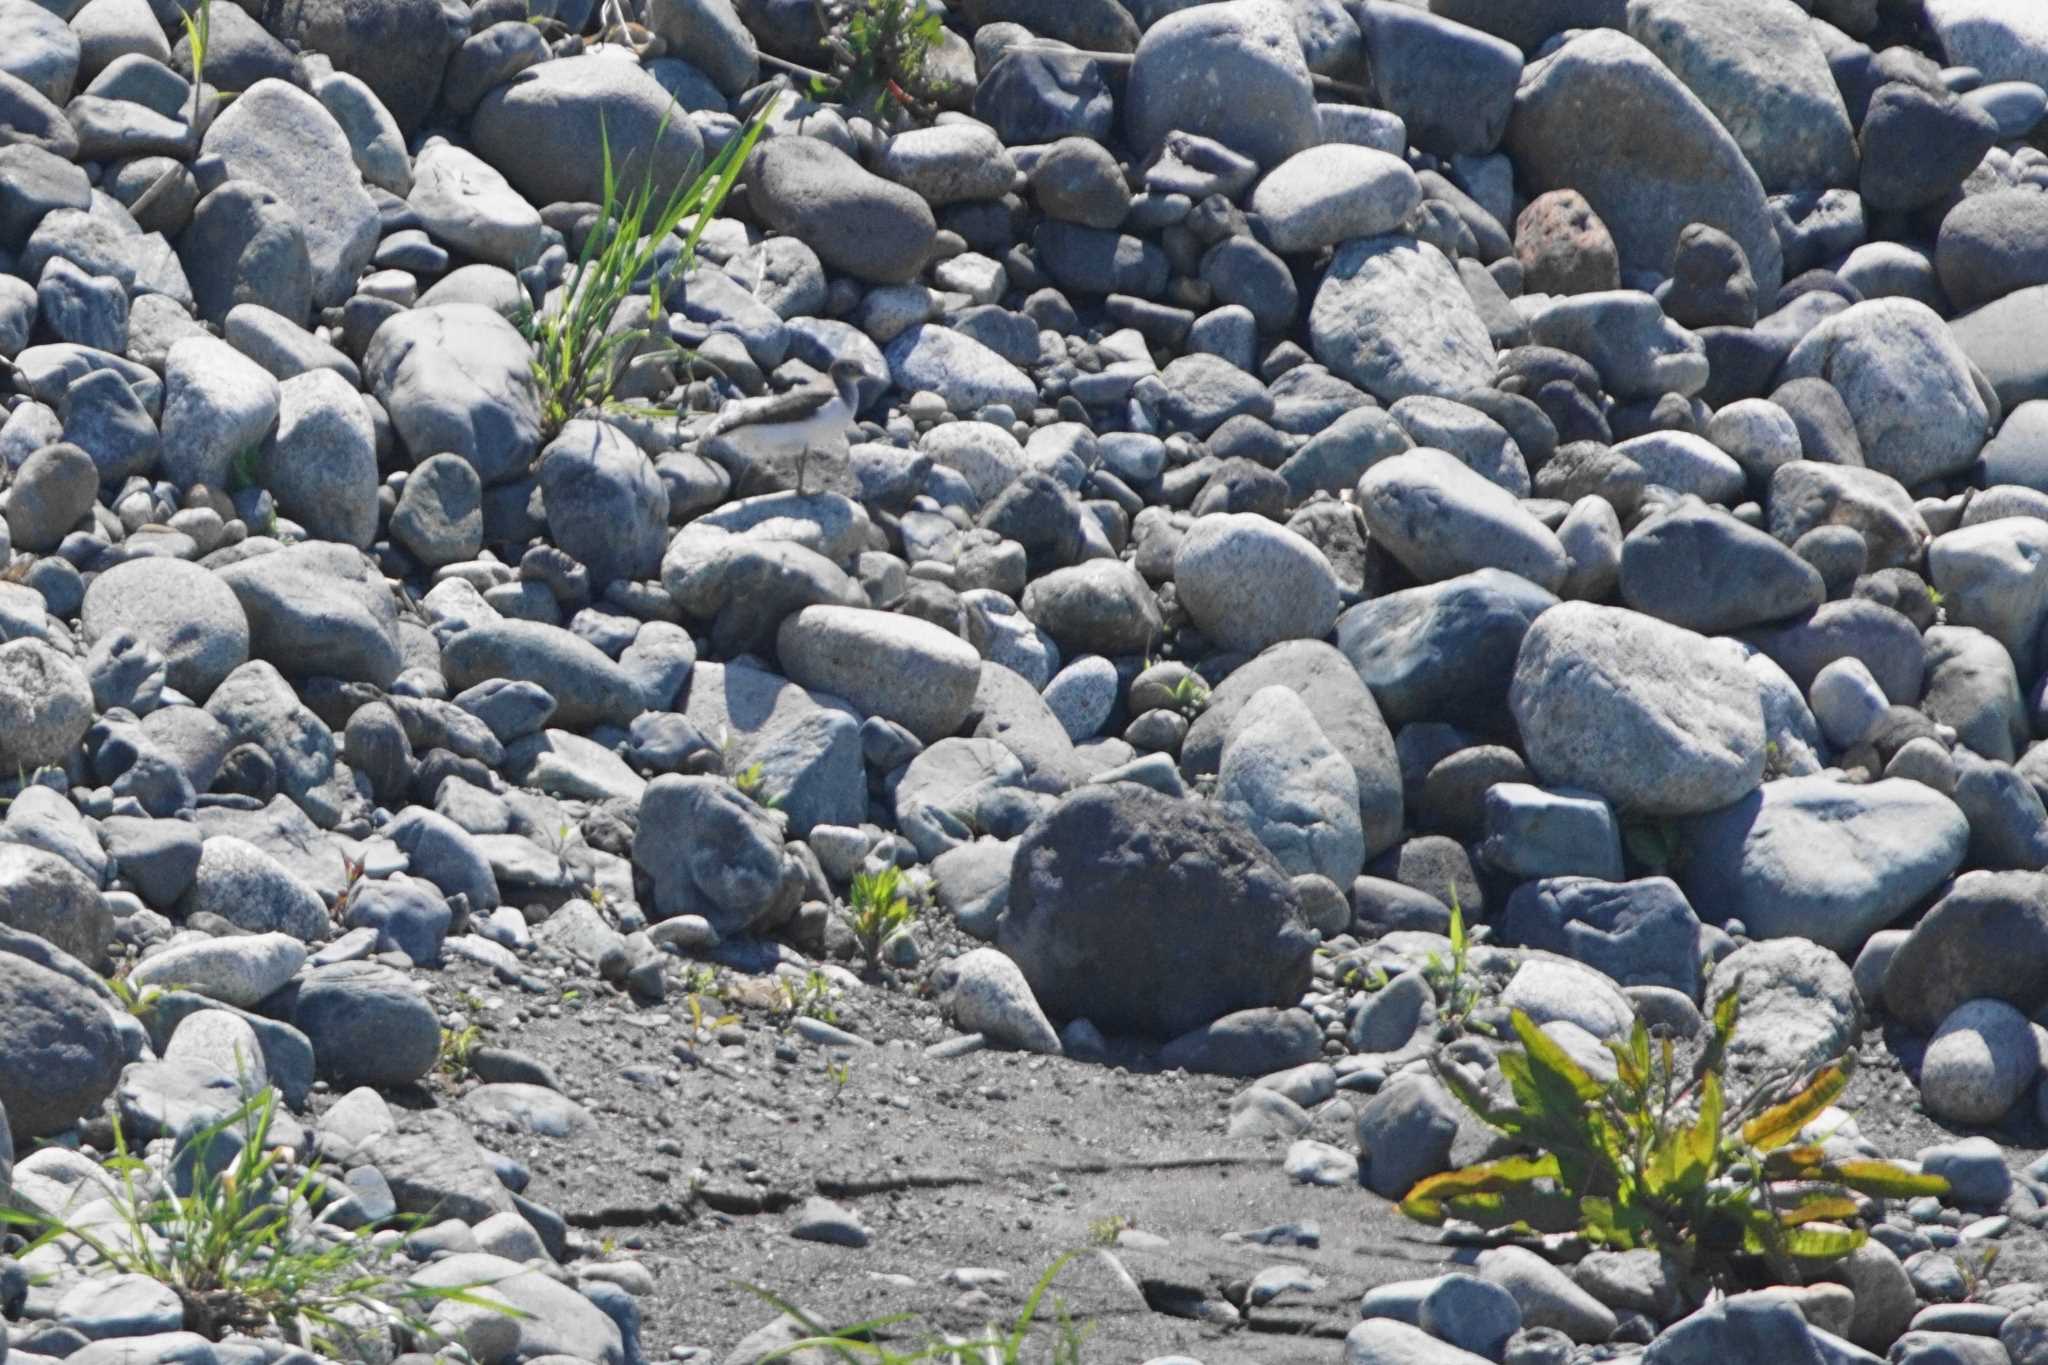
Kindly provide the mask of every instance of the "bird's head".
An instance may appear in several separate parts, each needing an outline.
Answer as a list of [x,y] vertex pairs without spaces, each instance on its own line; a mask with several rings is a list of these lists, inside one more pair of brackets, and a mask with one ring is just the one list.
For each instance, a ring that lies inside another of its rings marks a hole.
[[829,368],[829,377],[836,391],[851,412],[858,412],[862,404],[860,385],[865,376],[862,369],[857,361],[842,358],[834,361]]

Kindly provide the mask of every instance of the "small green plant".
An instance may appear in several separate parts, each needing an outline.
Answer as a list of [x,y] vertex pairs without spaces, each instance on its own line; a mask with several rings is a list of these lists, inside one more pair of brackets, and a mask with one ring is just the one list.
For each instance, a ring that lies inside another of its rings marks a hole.
[[1091,1221],[1088,1227],[1089,1245],[1097,1247],[1110,1247],[1116,1244],[1121,1233],[1135,1226],[1134,1220],[1124,1214],[1112,1214]]
[[1901,1198],[1943,1193],[1947,1181],[1879,1160],[1832,1160],[1818,1145],[1797,1143],[1802,1130],[1843,1092],[1852,1062],[1847,1059],[1824,1066],[1798,1084],[1765,1083],[1740,1105],[1727,1104],[1722,1073],[1739,1010],[1734,990],[1714,1006],[1711,1035],[1690,1068],[1680,1066],[1668,1037],[1655,1050],[1640,1018],[1626,1043],[1609,1043],[1618,1074],[1610,1083],[1596,1080],[1521,1010],[1510,1016],[1521,1048],[1504,1050],[1498,1063],[1513,1093],[1514,1105],[1498,1107],[1453,1064],[1434,1063],[1444,1086],[1491,1127],[1535,1151],[1423,1179],[1402,1200],[1403,1213],[1430,1224],[1453,1218],[1519,1233],[1576,1232],[1594,1244],[1620,1249],[1653,1248],[1672,1256],[1692,1292],[1736,1286],[1741,1258],[1762,1259],[1784,1280],[1798,1263],[1825,1263],[1847,1255],[1865,1241],[1853,1193]]
[[231,461],[225,491],[232,495],[261,487],[261,467],[262,451],[260,446],[253,445],[240,450]]
[[165,988],[157,984],[149,984],[137,987],[130,977],[128,971],[124,970],[107,979],[107,985],[125,1012],[138,1019],[146,1021],[153,1015],[165,994]]
[[830,78],[813,80],[810,93],[817,100],[836,100],[882,123],[895,111],[924,112],[915,93],[929,86],[924,68],[945,32],[940,14],[926,8],[921,0],[846,0],[835,20],[826,20],[823,0],[817,1],[831,67]]
[[691,1015],[691,1028],[690,1037],[693,1042],[700,1042],[728,1025],[738,1022],[739,1015],[730,1013],[717,1016],[708,1015],[701,996],[693,991],[685,997],[685,1005]]
[[1345,972],[1341,984],[1370,992],[1377,992],[1385,988],[1391,979],[1383,966],[1375,963],[1364,968],[1352,967]]
[[479,1026],[469,1024],[460,1029],[441,1028],[440,1045],[436,1065],[438,1070],[451,1079],[460,1079],[472,1073],[475,1053],[482,1044],[483,1036]]
[[781,796],[765,792],[766,776],[763,764],[757,761],[733,775],[731,780],[740,793],[765,809],[772,810],[780,808]]
[[340,854],[344,875],[343,883],[328,907],[329,918],[338,927],[345,927],[349,912],[349,905],[354,888],[363,879],[367,867],[366,858],[352,856],[344,850]]
[[824,972],[812,969],[799,984],[778,977],[778,987],[781,993],[784,1013],[790,1018],[807,1017],[829,1024],[837,1024],[839,1017],[835,1002],[839,993]]
[[1210,692],[1199,676],[1191,672],[1179,679],[1169,691],[1173,708],[1189,720],[1196,719],[1207,707],[1210,700]]
[[214,1341],[233,1333],[276,1333],[292,1344],[338,1359],[372,1358],[364,1332],[395,1325],[431,1342],[425,1315],[437,1302],[458,1301],[508,1313],[507,1306],[469,1292],[478,1286],[438,1290],[409,1283],[406,1264],[369,1236],[311,1227],[326,1186],[314,1162],[292,1179],[289,1155],[269,1142],[277,1095],[267,1087],[186,1141],[177,1166],[185,1178],[167,1180],[129,1151],[117,1120],[114,1156],[105,1163],[120,1181],[110,1199],[115,1219],[81,1227],[47,1215],[0,1207],[0,1223],[32,1238],[30,1253],[47,1246],[71,1251],[73,1261],[91,1274],[141,1274],[170,1288],[183,1304],[185,1327]]
[[1479,979],[1469,966],[1469,940],[1457,889],[1452,884],[1449,888],[1451,905],[1448,933],[1450,952],[1448,962],[1436,953],[1429,954],[1424,964],[1423,975],[1437,999],[1439,1018],[1454,1028],[1461,1027],[1479,1002],[1481,991]]
[[1964,1302],[1977,1302],[1988,1287],[1990,1274],[2000,1256],[2001,1248],[1997,1243],[1982,1243],[1975,1256],[1967,1256],[1960,1252],[1951,1253],[1964,1283]]
[[711,964],[698,962],[689,964],[685,971],[683,985],[686,993],[693,995],[718,994],[722,979],[720,971]]
[[915,912],[902,887],[901,869],[891,866],[877,873],[859,873],[854,877],[850,892],[850,907],[843,918],[865,958],[870,971],[879,969],[883,947],[891,936],[915,922]]
[[1682,852],[1682,838],[1676,823],[1670,819],[1655,817],[1631,818],[1624,823],[1623,836],[1627,852],[1651,874],[1663,874],[1677,868]]
[[840,1062],[828,1067],[826,1074],[834,1085],[834,1099],[835,1103],[843,1096],[845,1088],[850,1079],[850,1063]]
[[206,129],[200,125],[204,109],[203,90],[210,35],[211,0],[200,0],[196,14],[179,6],[180,21],[188,41],[192,71],[190,100],[187,123],[195,144],[203,135]]
[[[1013,1321],[1005,1328],[990,1327],[970,1339],[933,1338],[905,1352],[878,1338],[885,1329],[911,1320],[908,1314],[898,1314],[832,1329],[824,1328],[802,1311],[764,1289],[749,1285],[744,1287],[792,1319],[809,1335],[760,1358],[763,1365],[813,1351],[828,1352],[843,1361],[866,1361],[884,1365],[912,1365],[933,1360],[951,1365],[1023,1365],[1026,1347],[1054,1282],[1078,1252],[1067,1252],[1055,1260],[1034,1285]],[[1056,1297],[1052,1304],[1054,1319],[1047,1358],[1054,1365],[1081,1365],[1088,1326],[1075,1323]]]
[[[602,183],[599,219],[588,234],[558,303],[525,317],[521,329],[534,350],[532,372],[540,400],[543,443],[579,413],[609,407],[628,363],[647,345],[680,351],[667,334],[661,277],[665,269],[687,274],[703,231],[719,211],[764,129],[775,99],[771,96],[691,181],[658,199],[651,155],[639,187],[624,191],[618,183],[608,135],[601,126]],[[615,321],[643,280],[650,280],[646,326],[618,327]],[[673,234],[694,217],[673,265],[662,259]],[[666,116],[654,135],[656,144],[667,132]]]

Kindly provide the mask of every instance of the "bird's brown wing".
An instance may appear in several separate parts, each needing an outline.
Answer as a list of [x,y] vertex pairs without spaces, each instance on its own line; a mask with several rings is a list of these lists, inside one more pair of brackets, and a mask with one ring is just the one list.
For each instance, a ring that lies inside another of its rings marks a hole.
[[742,427],[803,421],[816,413],[836,396],[831,388],[824,386],[804,386],[778,394],[729,404],[719,413],[708,434],[716,435]]

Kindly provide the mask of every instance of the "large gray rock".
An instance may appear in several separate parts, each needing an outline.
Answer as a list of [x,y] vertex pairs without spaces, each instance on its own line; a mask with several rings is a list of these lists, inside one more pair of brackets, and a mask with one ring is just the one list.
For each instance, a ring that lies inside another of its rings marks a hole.
[[1886,1013],[1917,1033],[1931,1032],[1951,1011],[1969,999],[2000,999],[2031,1015],[2048,1002],[2048,875],[2024,871],[1966,873],[1926,914],[1892,956],[1880,990]]
[[37,639],[17,639],[0,646],[0,771],[26,773],[47,765],[61,766],[76,750],[94,717],[94,699],[87,678],[74,660]]
[[412,1282],[435,1289],[467,1291],[488,1302],[506,1306],[497,1319],[516,1325],[516,1337],[507,1357],[523,1360],[550,1357],[574,1359],[598,1365],[625,1365],[629,1359],[620,1325],[588,1297],[534,1268],[494,1255],[471,1251],[446,1256],[414,1274]]
[[239,1008],[251,1009],[291,981],[307,958],[306,944],[291,935],[273,932],[194,939],[175,944],[137,963],[130,980],[139,988],[153,984],[165,989],[184,989]]
[[336,70],[358,77],[376,95],[404,134],[411,134],[438,98],[447,61],[469,34],[468,8],[454,0],[382,0],[371,6],[348,0],[280,0],[259,16],[274,35],[327,58]]
[[[1735,141],[1706,106],[1641,45],[1616,31],[1597,30],[1580,34],[1525,71],[1504,145],[1531,194],[1570,187],[1583,195],[1612,233],[1625,270],[1667,272],[1680,232],[1695,221],[1726,231],[1744,250],[1761,298],[1775,298],[1783,278],[1783,262],[1762,184]],[[1630,109],[1627,119],[1611,117],[1611,110]]]
[[1388,722],[1396,727],[1422,720],[1437,720],[1477,731],[1495,725],[1503,714],[1516,660],[1529,624],[1559,601],[1552,593],[1504,569],[1487,568],[1432,584],[1380,595],[1347,610],[1337,622],[1337,645],[1372,692]]
[[1925,15],[1951,64],[1969,65],[1981,70],[1989,81],[2025,81],[2048,89],[2048,15],[2030,6],[2009,4],[2002,0],[1926,0]]
[[326,907],[314,891],[261,849],[232,835],[206,838],[192,886],[180,904],[185,914],[210,913],[252,933],[283,933],[308,944],[328,936],[331,926]]
[[444,142],[427,146],[412,167],[413,181],[407,201],[434,240],[479,261],[518,271],[533,263],[546,245],[543,222],[537,210],[523,198],[494,167],[469,151]]
[[1922,1062],[1919,1079],[1921,1097],[1930,1115],[1954,1123],[1993,1124],[2003,1119],[2040,1070],[2040,1051],[2029,1018],[2001,1000],[1979,999],[1965,1002],[1944,1019],[1929,1041]]
[[[215,690],[202,714],[215,722],[210,733],[191,736],[183,742],[203,751],[187,761],[201,768],[195,787],[208,786],[231,744],[253,744],[265,750],[275,766],[280,804],[301,822],[308,816],[329,828],[339,819],[343,797],[336,779],[336,747],[332,731],[308,709],[274,666],[258,659],[236,668]],[[278,835],[278,845],[296,845],[306,857],[314,856],[303,835],[315,832],[309,828],[287,829],[271,825],[261,813],[217,808],[209,813],[213,818],[264,823],[264,834],[251,834],[252,839]],[[320,877],[337,879],[338,867],[321,866]],[[151,720],[179,713],[169,709],[152,714]]]
[[[1343,1365],[1480,1365],[1489,1357],[1475,1354],[1442,1340],[1419,1327],[1388,1317],[1368,1318],[1350,1329],[1344,1340]],[[1407,1190],[1389,1188],[1389,1197],[1401,1197]]]
[[1653,400],[1667,393],[1696,394],[1705,386],[1711,371],[1702,340],[1667,317],[1655,296],[1638,290],[1614,289],[1578,294],[1551,302],[1532,319],[1531,334],[1537,344],[1565,350],[1586,359],[1597,370],[1602,388],[1619,399]]
[[354,547],[322,542],[309,542],[250,557],[221,571],[219,577],[239,601],[249,620],[251,654],[296,677],[325,676],[388,687],[404,664],[393,598],[375,564]]
[[1675,882],[1660,876],[1629,882],[1612,882],[1585,876],[1561,876],[1525,882],[1511,894],[1498,922],[1506,941],[1561,954],[1595,968],[1623,986],[1660,986],[1699,996],[1701,923]]
[[702,141],[693,124],[679,113],[666,89],[637,63],[594,52],[536,64],[485,96],[470,119],[470,145],[532,203],[597,202],[603,198],[608,147],[612,175],[629,193],[650,185],[655,206],[662,205],[688,184],[703,162]]
[[953,413],[968,414],[995,403],[1007,406],[1014,412],[1026,412],[1036,406],[1037,390],[1026,375],[992,349],[964,333],[936,323],[922,323],[908,329],[891,341],[883,353],[895,386],[906,392],[930,391],[939,395]]
[[962,202],[984,202],[999,199],[1010,190],[1017,169],[1001,140],[991,128],[973,121],[960,121],[923,128],[912,127],[889,138],[876,159],[876,170],[883,176],[916,192],[927,204],[936,207]]
[[113,921],[95,885],[80,871],[58,854],[22,844],[0,844],[0,926],[37,935],[87,964],[103,964],[113,932]]
[[57,11],[23,0],[0,0],[0,72],[21,80],[50,102],[61,106],[70,100],[81,64],[81,41]]
[[1760,784],[1766,755],[1759,686],[1730,647],[1671,625],[1621,609],[1571,602],[1546,611],[1529,629],[1517,660],[1509,701],[1531,765],[1547,785],[1583,788],[1598,793],[1626,811],[1655,815],[1699,814],[1738,801]]
[[1782,542],[1791,546],[1805,533],[1822,526],[1844,525],[1858,532],[1867,548],[1867,568],[1872,571],[1915,564],[1928,538],[1928,526],[1907,490],[1893,477],[1869,469],[1799,460],[1780,466],[1771,476],[1768,501],[1769,531]]
[[208,127],[202,150],[208,155],[221,157],[229,178],[253,182],[268,189],[295,208],[304,231],[312,272],[312,292],[315,305],[336,305],[348,298],[375,251],[381,223],[375,203],[363,185],[346,133],[315,97],[297,87],[275,78],[260,80],[239,95]]
[[[43,555],[54,551],[95,505],[102,476],[91,454],[76,445],[62,442],[42,447],[17,466],[5,511],[5,522],[14,548]],[[67,395],[67,409],[75,413],[81,404]]]
[[997,949],[984,947],[972,950],[946,964],[956,977],[946,1005],[956,1024],[963,1032],[980,1032],[1002,1045],[1036,1053],[1059,1054],[1063,1049],[1057,1034],[1039,1007],[1016,963]]
[[1715,965],[1703,992],[1707,1001],[1716,1001],[1731,988],[1739,991],[1740,1008],[1736,1030],[1728,1051],[1729,1073],[1736,1083],[1748,1087],[1772,1077],[1803,1074],[1846,1053],[1857,1041],[1860,1024],[1859,1001],[1849,966],[1836,953],[1801,938],[1758,941],[1742,946]]
[[1309,328],[1315,356],[1333,371],[1388,404],[1416,393],[1452,397],[1492,383],[1496,355],[1489,329],[1455,267],[1435,246],[1401,234],[1344,241],[1334,254],[1309,312]]
[[355,387],[335,370],[314,369],[278,384],[278,427],[262,450],[257,463],[260,485],[272,493],[280,512],[305,527],[312,537],[367,549],[376,537],[378,526],[378,475],[375,427]]
[[510,321],[479,304],[439,304],[402,312],[379,326],[363,359],[364,385],[386,408],[397,436],[417,462],[447,451],[472,463],[484,485],[503,482],[525,473],[539,448],[540,414],[529,346]]
[[94,1114],[114,1089],[127,1055],[122,1040],[101,997],[55,970],[9,952],[0,952],[0,1034],[10,1041],[0,1052],[0,1107],[16,1140],[55,1134],[78,1119]]
[[1028,619],[1056,640],[1060,649],[1070,656],[1097,652],[1109,656],[1141,654],[1150,649],[1164,630],[1158,601],[1138,570],[1123,560],[1092,560],[1043,575],[1030,582],[1019,605]]
[[429,457],[410,471],[389,521],[392,539],[430,570],[475,557],[481,546],[483,529],[480,481],[474,467],[457,454],[445,453]]
[[1964,626],[1945,625],[1931,627],[1924,637],[1927,649],[1927,684],[1921,705],[1923,713],[1938,724],[1955,728],[1959,744],[1986,758],[2003,763],[2014,762],[2027,747],[2032,734],[2012,657],[1997,641],[1981,631]]
[[1358,484],[1358,500],[1373,539],[1420,581],[1436,582],[1488,568],[1507,570],[1552,593],[1562,585],[1571,565],[1555,534],[1528,512],[1516,497],[1445,451],[1417,448],[1370,467]]
[[653,889],[652,911],[662,920],[687,913],[704,916],[723,937],[761,929],[795,908],[794,887],[787,876],[779,828],[773,816],[722,778],[667,776],[651,781],[642,800],[632,854],[634,867],[649,878]]
[[2033,679],[2038,663],[2038,633],[2048,617],[2048,523],[2031,516],[2011,516],[1965,526],[1933,539],[1928,546],[1928,578],[1941,594],[1950,623],[1978,628],[1998,641],[2011,656],[2018,678]]
[[860,711],[898,722],[929,743],[956,731],[972,707],[983,661],[970,644],[940,626],[906,615],[842,606],[811,606],[785,619],[777,635],[778,654],[792,679],[803,686],[848,699]]
[[1378,150],[1336,142],[1309,148],[1293,155],[1260,180],[1249,205],[1264,223],[1272,250],[1283,253],[1310,251],[1355,237],[1375,236],[1396,231],[1421,202],[1422,189],[1411,168],[1400,158]]
[[1804,8],[1790,0],[1633,0],[1628,9],[1629,34],[1655,54],[1709,108],[1738,144],[1770,194],[1855,184],[1859,156],[1849,116],[1828,64],[1828,57]]
[[1340,605],[1340,587],[1329,561],[1310,541],[1266,518],[1249,512],[1201,516],[1182,540],[1174,561],[1174,580],[1180,603],[1205,635],[1224,648],[1251,654],[1287,639],[1320,639],[1329,634]]
[[1384,0],[1368,0],[1358,7],[1360,26],[1379,104],[1402,119],[1413,145],[1441,157],[1484,156],[1495,151],[1505,130],[1523,67],[1522,54],[1511,44],[1465,25],[1426,14],[1421,8]]
[[1665,513],[1645,517],[1622,543],[1620,587],[1623,600],[1633,609],[1704,634],[1719,634],[1803,614],[1820,606],[1826,595],[1821,573],[1781,542],[1719,510],[1689,499]]
[[761,765],[765,791],[780,798],[778,809],[787,815],[794,833],[807,834],[814,825],[859,825],[867,816],[867,793],[858,714],[840,698],[808,691],[778,675],[738,663],[722,664],[699,662],[692,671],[686,696],[677,706],[702,735],[729,737],[728,767],[739,771]]
[[199,318],[221,325],[230,311],[247,303],[263,307],[296,324],[305,322],[313,305],[313,271],[305,230],[289,200],[266,185],[246,180],[228,180],[204,196],[193,211],[190,222],[177,238],[178,257],[189,279]]
[[166,359],[162,417],[162,475],[184,488],[202,484],[225,492],[238,458],[247,450],[259,448],[271,433],[279,413],[279,385],[270,374],[231,346],[210,336],[193,336],[174,343]]
[[543,451],[537,468],[551,542],[588,568],[593,589],[618,580],[643,580],[656,576],[667,544],[669,492],[644,451],[615,426],[600,420],[569,421]]
[[1990,433],[1988,412],[1972,378],[1966,352],[1933,309],[1911,298],[1884,298],[1858,304],[1819,323],[1794,349],[1780,372],[1781,383],[1804,378],[1824,378],[1840,393],[1855,423],[1867,465],[1910,487],[1966,469],[1977,457]]
[[1429,12],[1508,40],[1530,54],[1538,50],[1548,38],[1571,30],[1600,28],[1623,29],[1626,23],[1626,0],[1515,0],[1430,0]]
[[[366,183],[403,198],[413,188],[413,169],[403,134],[391,111],[366,82],[350,72],[337,70],[312,78],[311,89],[348,135],[356,163]],[[430,42],[420,41],[419,46],[431,48]]]
[[1399,841],[1403,827],[1403,796],[1399,765],[1392,738],[1375,702],[1343,655],[1320,640],[1278,643],[1235,670],[1212,690],[1208,704],[1187,731],[1180,755],[1184,771],[1192,778],[1217,771],[1240,710],[1260,691],[1275,685],[1287,687],[1301,698],[1323,735],[1350,762],[1357,785],[1366,858],[1373,858]]
[[1323,733],[1303,700],[1289,687],[1277,683],[1253,694],[1237,714],[1222,753],[1217,776],[1217,799],[1239,816],[1290,875],[1319,874],[1346,888],[1363,868],[1365,844],[1359,821],[1358,782],[1348,762]]
[[1294,1005],[1308,984],[1313,938],[1285,873],[1244,825],[1215,805],[1169,798],[1128,784],[1086,788],[1066,798],[1028,830],[1015,855],[1008,905],[998,925],[998,945],[1017,962],[1047,1015],[1059,1022],[1085,1017],[1107,1032],[1172,1038],[1244,1008]]
[[1956,345],[1988,380],[2006,412],[2029,400],[2048,399],[2048,352],[2039,346],[2037,323],[2042,307],[2048,307],[2048,284],[2017,291],[1953,321],[1951,332]]
[[1772,781],[1729,807],[1692,821],[1684,838],[1688,855],[1682,879],[1689,898],[1716,919],[1740,919],[1753,939],[1802,937],[1852,957],[1867,937],[1916,908],[1960,867],[1969,842],[1969,823],[1953,801],[1921,783],[1896,778],[1855,786],[1818,775]]
[[1016,791],[1027,787],[1024,764],[998,740],[986,738],[945,738],[929,746],[906,765],[893,793],[897,827],[928,860],[962,844],[962,836],[971,833],[973,826],[989,824],[988,814],[1013,800]]
[[442,649],[442,666],[452,695],[497,677],[529,681],[543,687],[556,701],[555,722],[570,728],[584,728],[603,723],[627,726],[647,705],[642,690],[622,667],[589,642],[563,629],[535,622],[502,620],[474,626],[455,635]]
[[1393,1078],[1358,1109],[1357,1133],[1366,1186],[1386,1199],[1401,1199],[1418,1180],[1450,1169],[1452,1144],[1457,1139],[1464,1111],[1436,1079],[1423,1071],[1407,1072]]
[[728,0],[656,0],[647,9],[649,27],[667,42],[669,56],[686,61],[709,77],[723,95],[734,98],[755,83],[760,70],[756,41]]
[[[1217,140],[1270,168],[1321,140],[1320,125],[1310,76],[1295,30],[1283,8],[1250,0],[1227,0],[1173,13],[1153,24],[1139,43],[1124,101],[1125,126],[1131,142],[1143,153],[1155,149],[1175,130]],[[1258,109],[1258,117],[1245,117],[1246,109]]]
[[2048,199],[2029,189],[2014,188],[1969,196],[1943,218],[1937,243],[1936,264],[1943,291],[1958,312],[1973,309],[2024,287],[2048,283]]
[[361,1085],[392,1087],[406,1085],[431,1071],[440,1052],[440,1025],[433,1008],[406,973],[380,963],[347,961],[314,968],[300,984],[292,1010],[292,1022],[313,1044],[320,1077],[341,1089]]
[[754,153],[747,172],[749,203],[764,223],[808,245],[828,267],[879,284],[905,283],[914,278],[927,261],[937,229],[930,206],[914,191],[879,177],[827,142],[806,136],[781,136],[765,140]]

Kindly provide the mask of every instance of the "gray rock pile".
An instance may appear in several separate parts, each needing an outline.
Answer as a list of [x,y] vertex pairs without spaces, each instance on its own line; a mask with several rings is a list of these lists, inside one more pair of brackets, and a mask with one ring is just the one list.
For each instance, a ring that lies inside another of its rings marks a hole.
[[[804,94],[786,73],[831,65],[820,7],[755,0],[213,4],[202,53],[170,4],[0,0],[0,1177],[21,1207],[67,1217],[93,1192],[116,1115],[175,1181],[183,1142],[250,1094],[280,1096],[279,1146],[346,1173],[322,1222],[347,1231],[432,1212],[403,1248],[422,1284],[493,1283],[529,1316],[449,1320],[470,1362],[644,1360],[629,1272],[581,1273],[559,1218],[471,1134],[584,1135],[586,1109],[517,1057],[430,1105],[449,1022],[421,991],[456,961],[538,995],[571,963],[649,1010],[709,967],[938,999],[964,1043],[1253,1079],[1232,1131],[1297,1140],[1288,1175],[1393,1195],[1488,1148],[1428,1070],[1445,1047],[1484,1073],[1501,1046],[1442,998],[1453,910],[1474,941],[1481,1020],[1520,1009],[1590,1057],[1639,1015],[1686,1037],[1724,991],[1743,999],[1734,1070],[1758,1078],[1862,1049],[1898,1058],[1932,1120],[2012,1137],[2048,1117],[2048,17],[2036,0],[1108,0],[947,4],[926,64],[873,107]],[[1552,1262],[1498,1246],[1463,1273],[1371,1289],[1341,1357],[1351,1363],[1605,1360],[2048,1361],[2048,1289],[1962,1305],[1917,1266],[1938,1247],[2048,1226],[2043,1170],[2012,1174],[1981,1136],[1916,1153],[1953,1177],[1950,1205],[1874,1211],[1879,1234],[1828,1283],[1734,1295],[1688,1316],[1646,1252]],[[660,241],[605,327],[622,336],[606,403],[549,391],[534,329],[577,303],[609,180],[670,196],[757,121],[763,132],[718,211]],[[157,1289],[32,1255],[26,1296],[0,1259],[1,1357],[247,1364],[255,1347],[202,1340]],[[802,452],[768,416],[834,371],[857,374],[857,410]],[[849,1248],[883,1235],[822,1198],[796,1235]],[[1880,1152],[1839,1113],[1829,1142]]]

